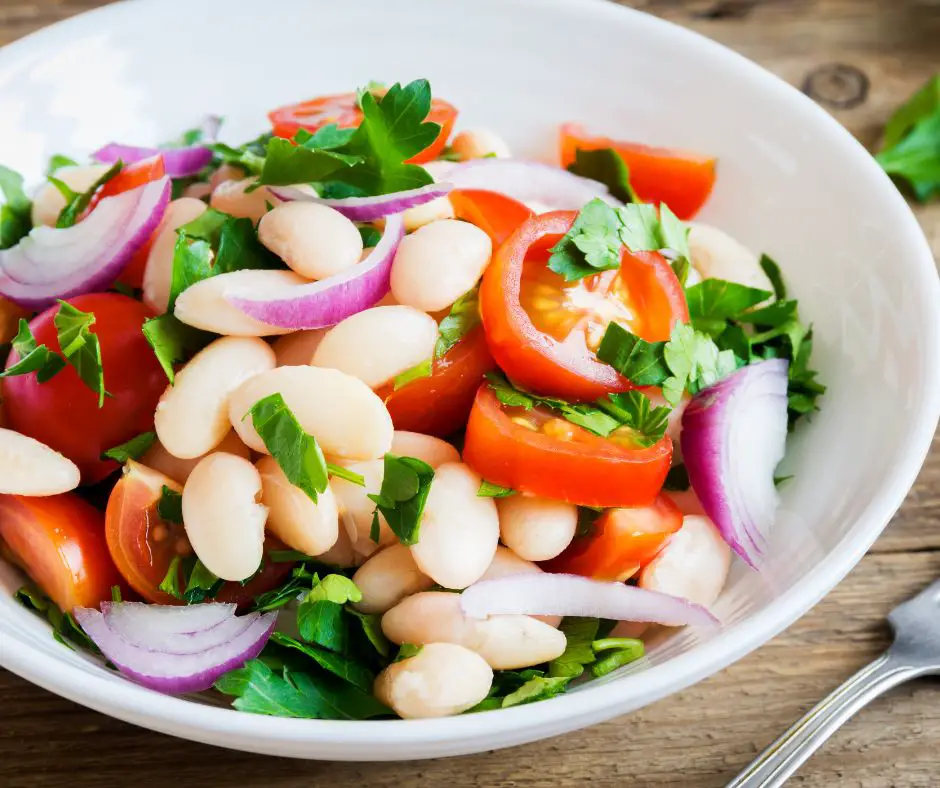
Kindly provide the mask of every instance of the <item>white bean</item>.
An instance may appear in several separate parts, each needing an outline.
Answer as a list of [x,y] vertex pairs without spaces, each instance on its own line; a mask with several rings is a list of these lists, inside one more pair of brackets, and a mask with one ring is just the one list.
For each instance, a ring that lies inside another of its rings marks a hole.
[[[173,455],[157,440],[141,458],[140,463],[159,472],[181,484],[185,483],[194,468],[205,455],[187,459],[178,458]],[[233,430],[229,430],[225,437],[212,451],[229,453],[249,460],[250,450],[241,441]]]
[[316,557],[318,561],[327,565],[339,568],[348,568],[357,566],[362,563],[362,557],[355,553],[345,528],[341,526],[338,530],[338,537],[336,543],[327,551]]
[[465,588],[479,579],[492,562],[499,539],[499,522],[495,504],[491,498],[476,496],[481,480],[469,467],[461,463],[447,463],[437,468],[429,491],[421,521],[419,542],[411,547],[412,554],[420,569],[443,587],[457,589]]
[[213,453],[203,458],[193,470],[183,489],[182,510],[185,530],[195,553],[208,570],[224,580],[241,581],[252,575],[257,569],[262,559],[267,507],[257,502],[262,490],[261,476],[249,460],[225,453]]
[[773,292],[772,284],[760,266],[759,257],[729,235],[713,226],[695,222],[690,224],[690,230],[688,238],[691,256],[691,265],[704,278],[718,278]]
[[404,719],[437,718],[459,714],[476,705],[486,697],[492,685],[493,671],[477,653],[456,645],[447,643],[426,644],[417,655],[391,664],[379,674],[374,685],[374,695]]
[[313,362],[315,366],[337,369],[361,380],[372,389],[379,388],[400,374],[432,358],[438,335],[438,325],[431,316],[412,307],[399,305],[370,308],[346,318],[327,332],[314,354]]
[[177,231],[181,227],[195,220],[208,209],[203,201],[190,197],[184,197],[170,202],[156,232],[147,260],[143,278],[143,302],[157,313],[165,312],[169,302],[175,246],[179,237]]
[[419,570],[408,548],[400,544],[393,544],[371,556],[354,574],[353,581],[362,593],[362,600],[353,606],[364,613],[384,613],[412,594],[427,590],[433,586],[433,581]]
[[395,543],[397,539],[389,527],[383,515],[379,514],[379,541],[377,545],[370,537],[372,520],[376,505],[367,495],[379,494],[384,474],[384,461],[379,459],[353,463],[343,463],[344,467],[363,476],[365,484],[361,486],[337,477],[332,478],[331,485],[336,495],[342,523],[356,554],[365,557],[372,555],[380,548]]
[[713,604],[723,589],[729,571],[731,558],[730,549],[708,517],[697,515],[684,516],[682,527],[670,538],[664,549],[640,572],[639,587],[684,598],[705,606]]
[[213,173],[209,181],[209,185],[213,191],[222,184],[228,181],[244,180],[246,173],[242,168],[229,164],[223,164],[220,168]]
[[322,279],[341,272],[357,264],[363,251],[362,237],[353,222],[331,207],[311,202],[295,201],[275,207],[262,217],[258,227],[258,236],[261,243],[285,262],[292,270],[309,279]]
[[233,292],[239,294],[266,294],[274,295],[296,285],[308,282],[291,271],[263,269],[246,269],[222,274],[200,281],[184,290],[177,299],[174,306],[174,315],[186,324],[209,331],[230,336],[269,336],[289,333],[290,329],[281,328],[264,323],[247,315],[226,300],[226,293]]
[[331,549],[338,539],[339,519],[336,499],[330,486],[320,494],[316,503],[302,490],[291,483],[273,457],[264,456],[255,464],[262,481],[262,501],[269,509],[267,526],[279,539],[290,547],[312,556],[319,555]]
[[555,659],[565,651],[566,636],[553,627],[526,615],[495,615],[482,620],[464,616],[460,604],[460,595],[455,593],[425,591],[408,597],[386,612],[382,619],[382,630],[392,642],[422,644],[436,642],[448,642],[463,646],[477,652],[494,670],[507,670],[528,667]]
[[47,496],[62,493],[76,488],[80,480],[80,471],[71,460],[41,442],[12,430],[0,428],[0,493],[30,496]]
[[421,227],[437,220],[454,218],[455,214],[454,209],[449,197],[445,195],[418,206],[404,210],[402,217],[406,232],[412,232]]
[[268,212],[268,204],[279,206],[280,202],[264,185],[250,192],[245,191],[256,183],[257,178],[250,177],[239,180],[226,180],[222,182],[213,190],[210,200],[210,207],[238,218],[248,218],[257,223]]
[[509,147],[500,137],[490,130],[485,128],[462,131],[455,136],[451,144],[451,148],[463,161],[491,156],[498,158],[507,158],[511,156]]
[[184,459],[199,457],[210,451],[220,443],[229,431],[228,407],[230,395],[244,382],[260,373],[274,368],[274,354],[270,347],[260,339],[247,337],[223,337],[214,341],[196,355],[176,376],[175,384],[168,386],[158,402],[154,418],[157,436],[166,450],[175,456]]
[[448,442],[436,437],[415,432],[396,430],[393,435],[391,453],[398,456],[405,456],[419,459],[436,469],[442,464],[460,462],[460,455],[456,448]]
[[[536,564],[521,558],[508,548],[500,544],[497,549],[492,562],[481,577],[479,581],[493,580],[514,575],[540,573],[544,571]],[[557,628],[562,620],[562,616],[533,616],[538,620]]]
[[360,380],[337,370],[307,366],[277,367],[247,380],[230,397],[229,415],[232,425],[246,444],[255,451],[269,453],[246,415],[257,401],[273,393],[280,393],[305,431],[315,436],[324,453],[335,459],[356,461],[381,457],[390,450],[393,430],[391,418],[382,400]]
[[573,539],[577,528],[578,512],[577,507],[571,504],[540,497],[516,494],[496,501],[499,517],[501,541],[523,559],[534,561],[541,561],[553,558],[565,550]]
[[[46,182],[37,191],[34,196],[31,211],[32,222],[34,226],[44,225],[54,227],[62,210],[66,207],[66,199],[52,183]],[[111,166],[107,164],[93,164],[89,165],[68,166],[59,168],[54,176],[74,191],[80,193],[87,191]]]
[[313,356],[320,342],[327,332],[327,329],[315,329],[298,331],[280,337],[272,345],[277,361],[277,366],[300,366],[312,364]]
[[403,239],[396,254],[391,273],[391,290],[397,301],[427,312],[437,312],[449,306],[476,284],[490,260],[493,243],[483,230],[467,222],[449,219],[443,219],[423,226]]

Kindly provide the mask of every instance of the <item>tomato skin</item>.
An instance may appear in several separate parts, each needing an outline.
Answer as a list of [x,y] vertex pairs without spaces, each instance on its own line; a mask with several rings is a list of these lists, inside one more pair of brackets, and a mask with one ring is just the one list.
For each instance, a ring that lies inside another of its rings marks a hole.
[[105,540],[102,514],[73,492],[47,497],[29,497],[14,495],[0,495],[0,545],[2,552],[23,569],[63,611],[70,611],[77,606],[97,608],[102,601],[111,600],[111,586],[124,584],[110,557]]
[[[339,128],[351,128],[359,125],[364,117],[358,106],[356,92],[323,96],[296,104],[280,107],[268,113],[274,135],[291,141],[301,128],[313,133],[323,126],[335,123]],[[434,98],[427,121],[439,124],[441,128],[438,136],[432,144],[406,162],[418,164],[436,159],[444,148],[451,134],[458,112],[454,106],[443,100]]]
[[563,440],[515,424],[505,412],[487,383],[478,390],[468,422],[462,459],[487,481],[522,492],[586,506],[613,507],[644,506],[650,504],[661,490],[670,466],[673,447],[668,435],[650,448],[629,449],[571,424],[572,440]]
[[500,193],[479,189],[455,189],[450,193],[449,198],[454,209],[456,218],[470,222],[486,232],[490,236],[494,250],[502,245],[517,227],[536,214],[522,203]]
[[[533,391],[574,401],[592,401],[609,393],[627,391],[633,386],[611,367],[600,361],[586,345],[560,341],[536,328],[520,300],[527,257],[539,259],[570,229],[577,215],[575,211],[556,211],[532,217],[519,226],[498,250],[483,276],[480,295],[482,317],[490,350],[497,363],[513,381]],[[644,329],[636,332],[649,341],[666,340],[676,322],[688,322],[688,311],[683,290],[667,262],[656,252],[631,253],[624,250],[618,277],[636,297],[643,311]],[[611,276],[606,272],[595,277]]]
[[452,434],[465,426],[478,388],[485,374],[496,367],[489,350],[482,329],[478,327],[471,331],[442,357],[434,360],[431,377],[414,380],[395,391],[389,384],[376,392],[384,401],[392,418],[395,429],[422,433],[442,437]]
[[561,555],[539,565],[548,572],[576,574],[600,580],[622,581],[632,576],[654,558],[664,547],[672,535],[682,527],[683,514],[667,494],[661,493],[650,506],[610,509],[601,515],[586,535],[577,537]]
[[[2,379],[2,392],[5,414],[11,428],[45,443],[71,459],[79,466],[84,484],[96,483],[118,468],[117,462],[100,460],[101,453],[141,433],[152,429],[154,408],[168,383],[160,365],[140,329],[143,321],[154,314],[141,303],[117,293],[80,295],[67,301],[81,311],[94,312],[96,319],[90,330],[99,337],[106,389],[113,395],[99,409],[97,395],[81,381],[75,369],[68,365],[49,381],[39,384],[35,373]],[[53,320],[59,308],[54,305],[31,320],[30,327],[37,341],[58,352],[60,348]],[[14,350],[7,361],[7,369],[19,359]]]
[[565,168],[574,161],[576,149],[592,150],[602,148],[612,148],[620,153],[629,169],[631,185],[642,200],[655,203],[664,202],[682,220],[694,218],[710,195],[715,182],[716,158],[690,152],[658,148],[641,144],[588,135],[582,127],[576,124],[565,124],[560,127],[561,163]]

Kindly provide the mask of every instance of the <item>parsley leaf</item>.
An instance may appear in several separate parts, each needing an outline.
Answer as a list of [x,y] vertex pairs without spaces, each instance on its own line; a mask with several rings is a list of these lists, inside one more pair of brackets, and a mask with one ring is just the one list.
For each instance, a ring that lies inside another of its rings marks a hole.
[[547,268],[570,282],[605,270],[619,268],[622,248],[620,237],[620,221],[614,208],[597,197],[586,204],[580,211],[571,228],[552,249]]
[[51,156],[47,165],[46,174],[47,177],[55,174],[61,168],[66,167],[77,166],[78,163],[70,158],[61,154],[55,154]]
[[[117,175],[123,169],[123,164],[120,160],[115,163],[96,180],[89,189],[80,194],[72,192],[71,197],[67,197],[67,203],[60,213],[56,223],[56,228],[68,228],[73,226],[89,205],[98,189]],[[53,177],[49,179],[60,189],[61,181],[57,182]]]
[[344,170],[348,170],[354,165],[362,162],[363,158],[354,154],[347,154],[325,149],[313,149],[309,143],[317,137],[313,135],[304,145],[295,145],[287,139],[274,138],[268,143],[265,160],[258,181],[258,185],[288,185],[324,181],[337,176]]
[[494,484],[483,479],[477,493],[477,497],[484,497],[501,498],[510,496],[516,493],[513,489]]
[[199,560],[191,560],[192,565],[189,569],[187,582],[182,597],[187,604],[198,604],[215,597],[225,583],[213,573]]
[[419,644],[405,643],[400,646],[393,662],[398,662],[415,657],[423,651],[423,645]]
[[141,330],[154,352],[170,383],[175,383],[174,365],[183,362],[207,345],[213,337],[211,333],[200,330],[183,323],[170,313],[168,313],[144,321]]
[[314,660],[317,665],[365,692],[371,692],[375,677],[374,673],[367,667],[341,654],[310,644],[303,643],[278,631],[271,635],[271,640],[279,645],[295,650]]
[[579,149],[575,150],[575,160],[568,166],[568,170],[573,173],[602,183],[607,186],[612,196],[625,203],[635,203],[639,200],[630,183],[630,177],[629,170],[622,156],[615,150],[611,148],[600,148],[591,150]]
[[391,650],[391,644],[381,628],[381,622],[382,614],[365,614],[351,607],[346,607],[345,611],[359,621],[363,634],[381,658],[387,660]]
[[648,342],[630,332],[618,323],[613,322],[608,325],[596,354],[598,359],[610,365],[637,386],[660,385],[670,374],[663,355],[664,342]]
[[642,658],[645,653],[645,647],[642,640],[630,638],[606,638],[599,640],[595,640],[591,645],[593,652],[610,652],[596,661],[590,669],[595,678],[602,677],[624,665]]
[[501,707],[504,708],[547,699],[563,693],[571,679],[566,677],[552,677],[536,676],[529,680],[517,690],[503,698]]
[[583,673],[585,666],[592,664],[596,660],[591,644],[597,636],[599,620],[595,618],[564,617],[559,628],[566,636],[566,647],[564,653],[549,663],[548,672],[550,677],[578,678]]
[[387,452],[384,461],[384,473],[379,495],[369,494],[369,498],[376,503],[374,525],[378,523],[377,514],[381,513],[385,518],[390,528],[402,545],[418,544],[421,518],[434,475],[433,468],[421,460],[410,457],[400,457]]
[[476,286],[455,301],[448,314],[439,324],[439,334],[434,353],[434,358],[441,358],[465,336],[481,323],[479,307],[479,287]]
[[692,325],[698,330],[715,338],[725,330],[728,320],[739,316],[746,311],[771,298],[773,294],[767,291],[720,279],[709,278],[685,290]]
[[53,638],[58,642],[73,650],[76,646],[94,653],[100,653],[99,649],[87,636],[74,618],[71,612],[63,612],[39,587],[32,583],[28,583],[17,590],[13,595],[14,599],[27,609],[46,619],[52,627]]
[[161,495],[157,503],[157,514],[163,521],[175,524],[183,524],[182,507],[182,493],[163,484],[161,491]]
[[138,435],[125,442],[106,451],[101,454],[100,459],[111,459],[123,464],[130,460],[136,460],[143,456],[150,448],[156,439],[156,432],[146,432]]
[[327,601],[336,604],[343,605],[349,602],[357,603],[362,600],[361,592],[352,580],[340,574],[329,574],[315,584],[306,597],[307,602]]
[[60,300],[60,307],[53,321],[58,334],[58,340],[62,354],[68,364],[74,367],[82,381],[94,392],[98,395],[98,408],[103,406],[105,396],[112,396],[105,390],[104,377],[99,339],[90,329],[95,322],[95,313],[80,311],[70,304]]
[[933,77],[890,118],[886,126],[882,150],[875,157],[886,172],[907,182],[918,199],[924,201],[933,196],[940,196],[940,73]]
[[396,391],[414,380],[431,377],[432,373],[432,359],[426,359],[413,367],[404,371],[395,377],[393,381],[393,390]]
[[158,587],[161,591],[182,600],[183,590],[179,584],[180,568],[182,558],[178,555],[174,555],[167,570],[166,574]]
[[305,601],[298,607],[297,618],[298,629],[301,637],[304,641],[315,644],[334,652],[341,653],[346,651],[349,634],[347,622],[342,605],[323,599],[313,601]]
[[294,568],[289,579],[279,587],[271,590],[255,597],[252,609],[259,612],[265,612],[281,608],[295,600],[301,593],[311,590],[318,579],[317,575],[309,571],[303,564]]
[[616,418],[622,426],[630,429],[636,442],[645,447],[649,447],[662,440],[666,431],[671,408],[664,406],[653,407],[649,398],[643,393],[635,389],[624,393],[610,394],[607,399],[598,401],[598,405]]
[[45,383],[67,365],[60,356],[45,345],[37,345],[26,320],[21,318],[19,322],[18,332],[12,341],[12,349],[17,353],[18,361],[8,369],[0,373],[0,378],[16,376],[36,372],[38,383]]
[[280,393],[274,393],[256,402],[246,415],[251,417],[253,426],[291,484],[300,487],[315,504],[319,494],[325,492],[328,484],[328,473],[327,464],[315,437],[305,432]]
[[14,247],[32,228],[31,209],[32,205],[23,188],[23,179],[20,174],[4,166],[0,166],[0,190],[4,197],[4,203],[0,208],[0,250]]
[[786,299],[787,292],[780,268],[774,260],[766,254],[762,254],[759,262],[762,269],[772,284],[775,299],[779,300]]

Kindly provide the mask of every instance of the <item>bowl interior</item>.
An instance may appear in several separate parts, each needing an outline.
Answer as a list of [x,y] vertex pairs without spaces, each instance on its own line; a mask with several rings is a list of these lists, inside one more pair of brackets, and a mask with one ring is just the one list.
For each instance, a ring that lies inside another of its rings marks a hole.
[[719,156],[717,189],[701,217],[778,260],[805,317],[814,323],[816,365],[829,388],[820,413],[791,439],[785,469],[796,477],[783,488],[783,508],[766,571],[758,576],[738,562],[715,611],[725,624],[717,635],[682,630],[655,647],[642,677],[628,669],[543,705],[433,722],[344,723],[260,718],[159,696],[118,679],[89,659],[55,644],[44,625],[9,599],[20,580],[9,566],[0,566],[0,661],[28,678],[81,702],[154,728],[224,745],[301,757],[387,759],[471,752],[530,740],[611,717],[679,689],[738,658],[804,613],[851,568],[900,504],[924,456],[937,419],[940,298],[930,250],[905,203],[863,150],[819,108],[780,81],[716,44],[658,20],[602,2],[483,0],[462,8],[413,0],[360,0],[356,4],[282,0],[274,11],[260,3],[221,15],[209,0],[152,0],[108,7],[7,47],[0,55],[0,149],[3,161],[37,180],[53,152],[79,157],[110,140],[146,144],[171,138],[210,111],[226,116],[225,141],[239,142],[264,130],[266,109],[318,94],[345,91],[374,79],[393,81],[427,76],[436,92],[460,107],[459,127],[486,126],[498,131],[520,155],[553,157],[557,123],[576,120],[595,132],[670,147],[685,147]]

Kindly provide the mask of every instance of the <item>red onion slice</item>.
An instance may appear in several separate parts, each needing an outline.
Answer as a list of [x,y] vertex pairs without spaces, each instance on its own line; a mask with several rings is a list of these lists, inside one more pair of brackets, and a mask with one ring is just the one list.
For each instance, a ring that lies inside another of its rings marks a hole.
[[208,147],[198,146],[179,148],[163,149],[133,146],[116,143],[110,143],[92,154],[92,158],[103,163],[113,163],[120,160],[127,164],[131,164],[159,155],[163,158],[166,174],[172,178],[190,177],[197,174],[212,161],[212,152]]
[[246,292],[234,289],[225,295],[226,300],[250,317],[272,326],[289,329],[317,329],[331,326],[350,316],[375,305],[389,292],[389,282],[392,264],[398,246],[404,236],[404,227],[401,214],[394,214],[388,217],[382,238],[366,258],[347,270],[325,279],[307,284],[281,287],[268,293]]
[[[240,635],[251,625],[253,620],[251,616],[237,617],[228,610],[229,606],[206,604],[191,607],[225,607],[224,617],[208,626],[188,631],[173,631],[174,626],[192,627],[194,623],[183,623],[172,613],[165,613],[161,616],[155,616],[136,610],[125,610],[123,603],[102,608],[106,624],[130,644],[152,652],[155,643],[159,643],[158,652],[176,654],[194,654],[222,645]],[[152,608],[158,611],[176,610],[174,606],[159,606]],[[213,614],[216,619],[220,614]]]
[[682,453],[691,484],[706,514],[716,525],[725,541],[752,567],[758,568],[766,545],[767,535],[772,528],[779,499],[774,483],[774,470],[784,455],[787,432],[787,385],[788,363],[782,359],[771,359],[746,366],[696,395],[683,414],[680,440]]
[[335,199],[320,198],[294,187],[269,187],[269,191],[277,198],[284,201],[299,201],[314,202],[331,207],[353,221],[368,222],[421,205],[448,194],[454,188],[448,183],[434,183],[415,189],[371,197]]
[[233,618],[236,612],[236,605],[232,603],[210,603],[191,605],[185,607],[166,605],[156,605],[139,602],[103,602],[100,607],[109,625],[120,632],[131,640],[140,640],[148,636],[154,640],[175,635],[192,634],[207,630]]
[[69,228],[61,229],[43,226],[35,228],[14,247],[0,252],[0,294],[25,307],[40,310],[62,299],[106,288],[116,279],[135,253],[149,238],[160,223],[171,196],[171,180],[166,177],[124,193],[103,199],[83,221]]
[[607,187],[599,182],[576,175],[556,166],[528,160],[487,158],[474,160],[453,166],[442,174],[456,189],[483,189],[498,192],[524,203],[537,203],[549,210],[578,210],[593,198],[600,198],[618,207],[621,203],[609,194]]
[[478,618],[499,614],[549,615],[593,617],[624,621],[655,623],[670,626],[696,625],[711,626],[717,624],[717,619],[704,607],[680,598],[619,583],[595,580],[576,575],[544,573],[518,575],[480,582],[470,586],[461,594],[461,608],[466,615]]
[[[185,653],[174,653],[168,650],[162,636],[154,635],[146,643],[132,643],[110,625],[105,613],[87,608],[75,608],[73,613],[80,626],[108,659],[126,676],[149,688],[165,693],[176,694],[206,690],[224,673],[240,666],[260,653],[274,629],[278,613],[252,614],[239,618],[232,616],[231,620],[240,623],[240,631],[220,643],[212,632],[223,623],[202,631],[187,634],[193,641],[188,643]],[[203,638],[205,647],[197,650],[197,638]],[[173,606],[173,611],[186,611],[187,608]],[[116,604],[109,608],[113,614]]]

